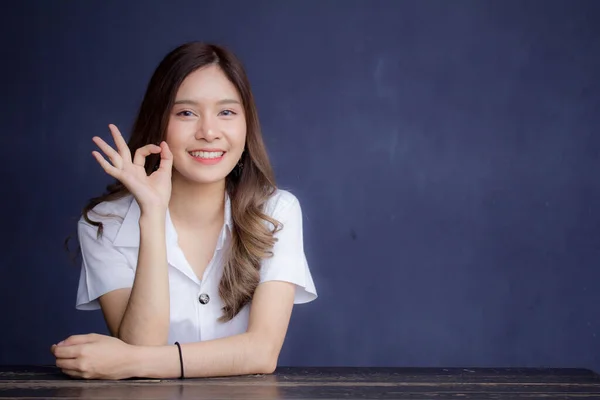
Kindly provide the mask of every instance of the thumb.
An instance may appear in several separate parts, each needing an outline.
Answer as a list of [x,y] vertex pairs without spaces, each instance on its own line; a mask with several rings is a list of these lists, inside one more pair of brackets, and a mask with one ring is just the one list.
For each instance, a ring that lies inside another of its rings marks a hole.
[[170,173],[172,169],[173,161],[173,154],[172,154],[166,141],[162,141],[160,145],[161,149],[160,156],[161,154],[161,158],[159,170],[162,170]]

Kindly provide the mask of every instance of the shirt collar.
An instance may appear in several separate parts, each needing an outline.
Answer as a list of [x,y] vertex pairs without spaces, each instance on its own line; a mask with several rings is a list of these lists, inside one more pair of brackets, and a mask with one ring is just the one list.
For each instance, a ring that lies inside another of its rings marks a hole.
[[224,225],[220,233],[217,245],[217,250],[221,249],[224,245],[225,241],[227,238],[227,232],[231,233],[233,224],[231,213],[231,203],[230,198],[227,192],[225,193],[224,216]]
[[[141,213],[139,205],[132,195],[132,200],[118,232],[113,243],[115,246],[124,247],[139,247],[140,232],[139,227],[139,220]],[[224,224],[219,236],[217,245],[217,249],[221,249],[223,246],[227,237],[227,233],[232,231],[233,222],[231,212],[231,201],[227,192],[225,193],[224,216]],[[176,244],[178,238],[168,210],[167,209],[166,222],[166,238],[167,244]]]

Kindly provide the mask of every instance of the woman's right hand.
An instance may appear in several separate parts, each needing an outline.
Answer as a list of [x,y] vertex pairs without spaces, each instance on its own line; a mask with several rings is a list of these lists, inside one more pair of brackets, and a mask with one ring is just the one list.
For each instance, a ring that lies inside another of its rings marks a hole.
[[[149,209],[167,209],[171,194],[171,180],[173,157],[166,142],[162,142],[160,146],[149,144],[136,150],[133,160],[128,146],[120,132],[115,125],[110,124],[109,126],[118,151],[115,150],[99,137],[94,137],[93,141],[106,155],[110,159],[110,163],[97,151],[92,151],[93,155],[106,173],[118,180],[134,195],[142,210]],[[160,153],[161,158],[159,168],[148,176],[145,169],[145,160],[148,155]]]

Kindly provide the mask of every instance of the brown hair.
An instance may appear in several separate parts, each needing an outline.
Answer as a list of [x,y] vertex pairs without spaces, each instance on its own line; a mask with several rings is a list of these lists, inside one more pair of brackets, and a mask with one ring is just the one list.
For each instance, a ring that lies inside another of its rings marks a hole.
[[[273,235],[280,226],[279,222],[263,213],[264,205],[276,188],[274,176],[263,141],[255,103],[244,67],[234,54],[220,46],[198,42],[192,42],[180,46],[168,53],[160,63],[151,78],[134,124],[128,145],[132,154],[140,147],[165,140],[170,111],[181,83],[193,71],[208,65],[218,65],[238,91],[244,107],[247,129],[245,149],[241,159],[243,167],[236,166],[226,178],[226,189],[231,199],[231,212],[233,225],[231,246],[225,263],[223,275],[219,285],[219,293],[224,303],[223,312],[220,321],[230,321],[251,299],[258,284],[261,260],[271,255],[275,239]],[[89,219],[88,213],[100,203],[121,198],[130,193],[124,185],[117,181],[107,186],[104,195],[90,199],[83,211],[84,220],[98,227],[98,238],[102,235],[102,224]],[[146,160],[146,172],[150,175],[160,159],[160,155],[149,155]],[[273,230],[268,229],[265,221],[273,224]]]

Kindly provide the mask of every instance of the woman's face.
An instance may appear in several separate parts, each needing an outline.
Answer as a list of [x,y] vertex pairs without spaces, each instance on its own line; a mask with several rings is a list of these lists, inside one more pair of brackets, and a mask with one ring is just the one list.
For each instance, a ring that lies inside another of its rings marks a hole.
[[173,155],[174,175],[179,175],[187,180],[198,183],[214,183],[225,179],[239,161],[244,150],[246,138],[246,120],[241,99],[236,88],[217,65],[211,65],[195,71],[186,77],[176,95],[174,105],[170,113],[166,136],[166,141]]

